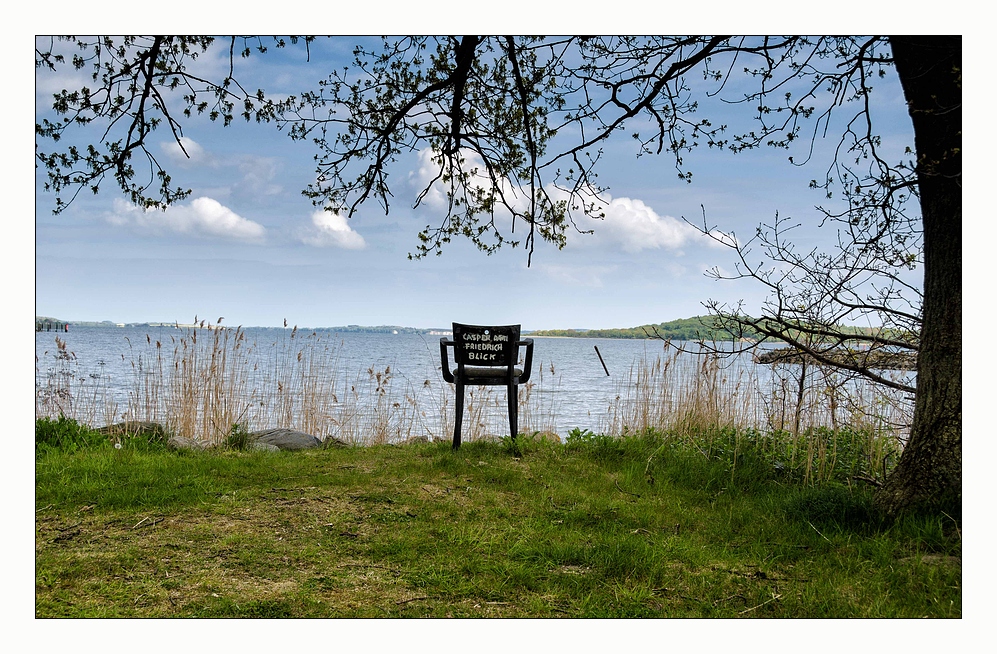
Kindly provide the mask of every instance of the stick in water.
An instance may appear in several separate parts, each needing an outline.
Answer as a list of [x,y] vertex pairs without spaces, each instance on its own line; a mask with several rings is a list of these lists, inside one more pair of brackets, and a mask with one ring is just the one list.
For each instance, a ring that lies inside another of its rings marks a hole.
[[610,374],[601,354],[597,346],[594,346],[596,352],[603,367],[605,371],[607,376],[610,376]]

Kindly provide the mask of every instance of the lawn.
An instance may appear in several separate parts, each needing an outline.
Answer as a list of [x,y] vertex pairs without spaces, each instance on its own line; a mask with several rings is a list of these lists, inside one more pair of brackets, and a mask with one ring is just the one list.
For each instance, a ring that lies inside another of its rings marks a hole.
[[39,450],[36,456],[35,617],[216,617],[283,618],[323,617],[742,618],[961,617],[961,531],[948,516],[884,520],[876,514],[864,484],[804,484],[745,454],[715,456],[653,433],[619,439],[586,436],[565,444],[529,440],[467,443],[456,453],[444,442],[269,453],[221,449],[186,454],[128,441],[119,450],[106,445]]

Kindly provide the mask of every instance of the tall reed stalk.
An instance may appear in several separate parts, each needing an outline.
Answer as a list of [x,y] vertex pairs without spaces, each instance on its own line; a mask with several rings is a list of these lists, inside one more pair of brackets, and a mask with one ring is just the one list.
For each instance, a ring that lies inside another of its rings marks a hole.
[[617,386],[617,394],[600,428],[605,433],[614,435],[651,430],[674,432],[699,432],[737,426],[749,426],[757,421],[759,408],[752,395],[752,374],[745,370],[732,371],[721,366],[721,360],[712,355],[694,355],[673,350],[663,356],[639,359],[630,368],[627,375]]

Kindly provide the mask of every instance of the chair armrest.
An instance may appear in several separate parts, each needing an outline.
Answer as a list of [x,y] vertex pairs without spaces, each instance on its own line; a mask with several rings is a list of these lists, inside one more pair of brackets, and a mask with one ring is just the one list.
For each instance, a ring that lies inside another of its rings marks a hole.
[[529,380],[531,373],[533,354],[533,348],[534,342],[532,338],[526,338],[518,341],[516,346],[526,346],[526,355],[523,369],[523,373],[519,378],[519,383],[524,383]]
[[442,376],[447,383],[455,383],[455,379],[450,369],[449,356],[448,358],[447,347],[456,345],[454,341],[444,337],[440,339],[441,364],[442,368]]

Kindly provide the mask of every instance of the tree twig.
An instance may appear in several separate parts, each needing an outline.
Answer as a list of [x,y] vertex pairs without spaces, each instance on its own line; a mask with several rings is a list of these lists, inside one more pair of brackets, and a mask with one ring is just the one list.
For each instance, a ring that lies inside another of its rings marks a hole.
[[776,594],[770,599],[765,601],[760,604],[750,608],[744,610],[739,612],[738,615],[741,615],[748,612],[752,611],[773,601],[777,600],[781,598],[781,594]]
[[395,602],[396,605],[400,605],[415,601],[429,599],[428,596],[418,596],[410,599],[402,600]]
[[807,521],[807,524],[817,533],[825,540],[830,543],[831,543],[830,539],[829,539],[818,530],[817,529],[810,521]]
[[[144,526],[152,526],[161,522],[166,518],[161,517],[154,520]],[[133,526],[131,529],[135,529],[151,518],[147,516]]]
[[623,490],[620,486],[618,482],[618,480],[614,480],[614,483],[617,489],[618,490],[622,493],[633,496],[638,498],[642,497],[639,494],[633,493]]

